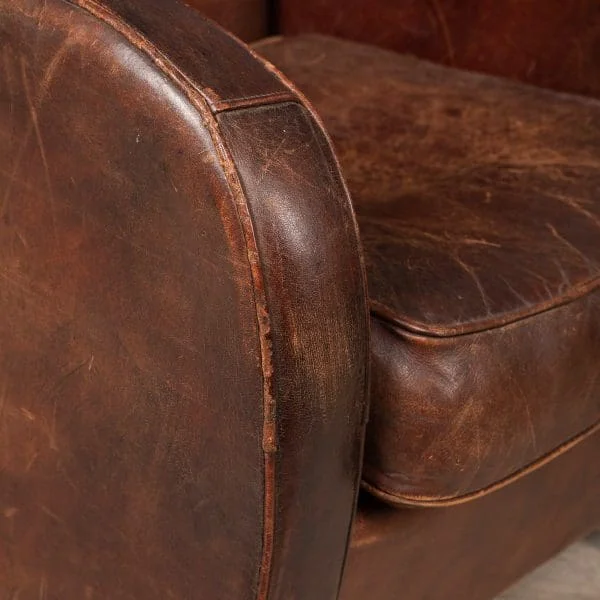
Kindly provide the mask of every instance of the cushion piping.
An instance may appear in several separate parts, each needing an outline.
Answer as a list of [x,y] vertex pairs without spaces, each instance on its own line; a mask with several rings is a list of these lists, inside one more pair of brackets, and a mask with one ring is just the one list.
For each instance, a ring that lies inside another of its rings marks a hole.
[[[420,507],[446,507],[458,505],[486,496],[507,486],[533,472],[541,468],[568,451],[592,435],[600,431],[600,420],[593,425],[538,459],[504,478],[479,490],[458,496],[444,496],[436,497],[432,496],[406,495],[395,493],[380,482],[370,481],[369,466],[365,464],[362,483],[363,488],[376,497],[390,504]],[[385,479],[385,475],[375,474],[374,478]]]
[[534,305],[530,308],[519,310],[511,311],[501,316],[479,319],[472,322],[456,325],[430,324],[400,316],[398,311],[381,302],[371,299],[370,303],[372,316],[413,333],[429,337],[453,337],[483,332],[522,321],[564,306],[572,303],[594,292],[600,288],[600,277],[594,277],[570,288],[568,292],[562,295]]

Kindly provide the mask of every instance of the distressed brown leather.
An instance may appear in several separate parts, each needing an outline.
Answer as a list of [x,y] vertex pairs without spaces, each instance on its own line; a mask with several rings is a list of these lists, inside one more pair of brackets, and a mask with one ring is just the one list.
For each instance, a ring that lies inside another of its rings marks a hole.
[[[198,10],[205,16],[213,19],[223,27],[243,40],[247,42],[256,40],[267,35],[267,28],[268,4],[270,0],[186,0],[187,4]],[[166,4],[172,0],[167,0]]]
[[71,598],[273,600],[337,597],[357,487],[364,430],[368,328],[363,272],[351,207],[329,144],[310,111],[289,87],[237,42],[182,4],[157,0],[0,0],[0,547],[0,597],[62,600]]
[[594,0],[358,0],[279,0],[280,30],[287,35],[316,32],[369,43],[462,69],[472,70],[507,77],[551,89],[600,97],[600,3]]
[[393,503],[436,504],[462,501],[506,483],[550,458],[600,425],[600,203],[599,192],[600,103],[587,98],[561,95],[491,77],[454,70],[370,47],[317,36],[279,39],[260,45],[260,51],[282,69],[313,102],[332,136],[357,210],[366,257],[372,310],[373,383],[363,480],[373,491]]
[[397,509],[388,507],[365,495],[359,503],[340,600],[397,600],[489,600],[497,597],[504,589],[576,540],[600,525],[600,433],[596,434],[546,466],[498,492],[462,505],[432,510]]

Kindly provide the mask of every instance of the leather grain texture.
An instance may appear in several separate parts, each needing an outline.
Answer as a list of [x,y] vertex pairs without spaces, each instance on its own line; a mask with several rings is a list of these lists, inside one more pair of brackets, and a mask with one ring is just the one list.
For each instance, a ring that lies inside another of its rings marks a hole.
[[[368,355],[368,321],[363,270],[352,209],[330,146],[311,112],[293,90],[236,41],[183,5],[153,0],[141,4],[133,0],[1,0],[0,5],[0,581],[0,596],[25,600],[43,598],[278,600],[337,597],[355,501],[364,433]],[[328,336],[315,335],[317,315]]]
[[390,501],[426,505],[459,502],[508,483],[597,428],[600,420],[600,244],[600,162],[600,103],[591,99],[557,94],[495,78],[454,70],[367,46],[316,36],[304,36],[267,41],[258,48],[305,92],[318,109],[334,141],[355,205],[366,255],[373,324],[373,387],[363,478],[373,491]]
[[397,509],[389,507],[366,495],[360,500],[340,600],[391,600],[399,598],[403,600],[490,600],[527,573],[600,525],[600,433],[596,434],[534,473],[495,493],[463,505],[432,510]]
[[505,77],[555,90],[600,97],[600,4],[595,0],[356,0],[279,0],[280,30],[285,35],[312,33],[327,34],[383,47],[461,69],[472,70]]

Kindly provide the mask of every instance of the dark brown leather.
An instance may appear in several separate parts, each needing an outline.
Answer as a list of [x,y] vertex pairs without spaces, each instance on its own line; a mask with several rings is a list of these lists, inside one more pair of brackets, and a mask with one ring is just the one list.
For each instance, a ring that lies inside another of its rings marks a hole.
[[[352,210],[329,146],[319,127],[300,102],[221,113],[218,117],[247,197],[256,235],[257,248],[262,260],[267,305],[269,309],[273,360],[273,384],[280,450],[275,465],[278,474],[276,526],[272,588],[272,598],[308,600],[334,597],[339,581],[344,549],[340,533],[349,528],[357,482],[357,471],[362,464],[362,427],[366,420],[367,375],[368,357],[366,319],[367,310]],[[311,191],[304,200],[300,195],[303,189]]]
[[279,0],[280,30],[286,35],[317,32],[369,43],[463,69],[474,70],[502,76],[558,90],[600,97],[600,4],[595,0],[434,0]]
[[600,243],[600,162],[600,103],[589,99],[552,93],[494,78],[453,70],[366,46],[313,35],[262,43],[259,50],[285,72],[313,101],[333,137],[357,210],[366,255],[373,320],[373,391],[363,479],[374,491],[392,502],[431,504],[460,501],[502,485],[600,426]]
[[256,40],[267,35],[267,17],[269,0],[186,0],[186,3],[200,11],[204,15],[214,20],[226,29],[247,42]]
[[433,510],[392,509],[368,497],[360,499],[340,600],[455,600],[490,600],[518,579],[577,539],[600,525],[600,434],[597,433],[556,460],[501,491],[463,505]]
[[232,39],[183,5],[157,0],[77,0],[0,0],[0,597],[62,600],[71,598],[265,600],[297,598],[336,598],[356,494],[364,429],[368,326],[363,273],[351,208],[331,150],[317,122],[291,89]]

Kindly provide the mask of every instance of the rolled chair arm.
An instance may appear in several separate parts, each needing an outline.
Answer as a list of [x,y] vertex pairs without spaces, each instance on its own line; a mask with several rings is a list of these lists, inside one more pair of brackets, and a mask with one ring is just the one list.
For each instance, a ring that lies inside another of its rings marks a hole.
[[366,410],[368,326],[364,275],[353,211],[329,142],[310,108],[294,89],[239,42],[182,4],[160,0],[0,0],[0,428],[0,593],[1,597],[253,600],[330,600],[337,596],[357,490]]

